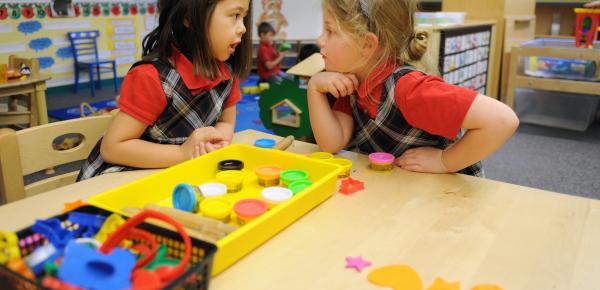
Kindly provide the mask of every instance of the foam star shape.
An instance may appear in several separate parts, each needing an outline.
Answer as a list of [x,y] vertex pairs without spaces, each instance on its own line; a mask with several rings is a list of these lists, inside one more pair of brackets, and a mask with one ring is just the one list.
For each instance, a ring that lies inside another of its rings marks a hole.
[[371,262],[363,259],[362,256],[352,257],[348,256],[347,258],[346,256],[346,268],[353,268],[357,270],[357,272],[362,272],[363,268],[367,267],[371,265]]

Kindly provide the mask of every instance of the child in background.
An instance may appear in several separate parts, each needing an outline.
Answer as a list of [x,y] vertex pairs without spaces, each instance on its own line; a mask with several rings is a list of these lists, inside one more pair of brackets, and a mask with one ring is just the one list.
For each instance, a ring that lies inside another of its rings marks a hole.
[[[346,148],[364,153],[387,152],[396,156],[395,164],[409,171],[437,173],[457,172],[477,176],[483,175],[480,161],[498,149],[514,133],[519,123],[514,112],[504,104],[474,91],[446,83],[438,77],[422,73],[406,63],[418,61],[426,51],[427,34],[414,32],[414,16],[416,2],[411,0],[323,0],[324,30],[317,41],[325,61],[325,71],[312,76],[308,86],[308,99],[310,119],[316,141],[323,151],[334,152]],[[332,94],[337,100],[332,110],[327,103],[326,94]],[[461,127],[467,132],[460,137]]]
[[271,24],[267,22],[261,22],[258,27],[258,34],[260,39],[260,43],[257,52],[257,72],[260,78],[260,82],[265,81],[271,83],[277,83],[281,82],[283,78],[291,78],[281,70],[281,63],[284,57],[284,54],[279,52],[274,45],[275,30]]
[[[218,149],[227,145],[233,136],[236,114],[236,104],[240,99],[239,78],[245,78],[249,72],[251,64],[251,39],[245,28],[251,23],[251,11],[250,0],[188,0],[184,1],[170,0],[160,0],[159,26],[145,37],[143,43],[143,60],[133,65],[124,80],[119,101],[120,112],[114,117],[105,135],[95,146],[78,176],[78,181],[104,173],[142,168],[161,168],[168,167]],[[224,64],[228,58],[233,68]]]

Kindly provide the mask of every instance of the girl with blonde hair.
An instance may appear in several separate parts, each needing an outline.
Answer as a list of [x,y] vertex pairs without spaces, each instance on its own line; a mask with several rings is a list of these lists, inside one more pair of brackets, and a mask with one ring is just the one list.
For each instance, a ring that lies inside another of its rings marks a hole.
[[[363,153],[388,152],[396,157],[395,164],[406,170],[421,172],[440,173],[457,172],[477,176],[484,175],[480,161],[498,149],[515,131],[519,122],[514,112],[504,104],[474,91],[445,83],[441,78],[421,72],[409,64],[419,61],[426,51],[427,33],[414,31],[414,13],[416,9],[416,0],[323,0],[324,30],[317,41],[325,62],[325,70],[312,77],[308,85],[308,100],[311,125],[317,142],[323,151],[335,152],[345,148]],[[327,94],[337,98],[333,108],[328,105]]]

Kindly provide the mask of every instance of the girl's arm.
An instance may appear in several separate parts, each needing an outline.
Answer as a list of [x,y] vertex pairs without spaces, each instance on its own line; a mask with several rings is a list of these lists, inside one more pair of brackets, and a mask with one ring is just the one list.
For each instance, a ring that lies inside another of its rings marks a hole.
[[215,127],[218,130],[223,134],[225,141],[230,142],[233,137],[235,127],[236,123],[236,104],[225,109]]
[[119,112],[114,118],[109,127],[103,139],[101,146],[101,155],[104,160],[110,163],[141,168],[165,168],[193,158],[195,154],[195,148],[197,144],[211,140],[217,142],[224,139],[221,133],[213,127],[208,127],[197,129],[189,136],[187,141],[181,145],[157,144],[139,139],[148,125],[141,122],[124,112]]
[[512,109],[500,102],[484,95],[477,95],[463,121],[462,128],[467,129],[465,135],[457,142],[445,150],[441,150],[430,147],[421,147],[408,150],[396,160],[396,164],[404,169],[412,171],[438,173],[455,172],[484,159],[502,146],[512,135],[518,126],[519,120]]
[[519,124],[518,118],[512,109],[503,103],[489,97],[482,95],[477,95],[466,116],[461,126],[467,130],[464,136],[456,143],[444,151],[442,157],[442,162],[450,172],[455,172],[484,159],[497,150],[513,135]]
[[326,93],[332,93],[336,98],[352,94],[357,86],[358,82],[354,76],[330,72],[321,72],[311,78],[308,85],[308,97],[309,113],[312,130],[318,145],[324,151],[334,153],[344,148],[350,140],[353,128],[353,122],[352,117],[344,113],[332,110],[327,100]]

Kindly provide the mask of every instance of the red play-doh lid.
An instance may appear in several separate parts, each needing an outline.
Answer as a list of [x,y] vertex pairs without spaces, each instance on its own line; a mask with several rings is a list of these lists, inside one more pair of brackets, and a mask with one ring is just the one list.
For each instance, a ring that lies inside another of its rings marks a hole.
[[247,218],[253,218],[259,216],[267,211],[268,207],[264,201],[256,199],[244,199],[239,201],[234,205],[234,209],[238,217]]

